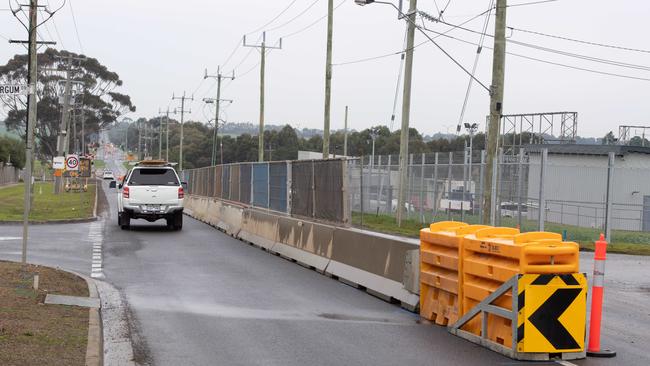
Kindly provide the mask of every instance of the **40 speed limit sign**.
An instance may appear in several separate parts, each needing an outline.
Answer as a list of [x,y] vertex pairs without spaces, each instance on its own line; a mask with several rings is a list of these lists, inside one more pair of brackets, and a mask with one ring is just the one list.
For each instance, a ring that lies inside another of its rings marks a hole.
[[69,171],[78,171],[79,169],[79,163],[80,163],[78,155],[68,155],[66,158],[66,170]]

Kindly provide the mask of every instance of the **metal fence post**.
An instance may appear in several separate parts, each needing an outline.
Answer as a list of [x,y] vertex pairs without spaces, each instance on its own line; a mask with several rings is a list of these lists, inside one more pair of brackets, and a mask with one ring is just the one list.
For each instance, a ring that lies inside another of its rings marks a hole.
[[361,228],[363,228],[363,224],[364,206],[363,184],[363,160],[364,158],[362,154],[361,159],[359,180],[360,182],[360,212],[361,210],[360,217],[360,224]]
[[388,179],[387,183],[388,187],[386,203],[386,211],[390,216],[392,213],[392,198],[393,194],[391,181],[392,169],[392,162],[391,155],[388,155],[388,160],[387,165],[388,169]]
[[548,154],[548,148],[542,149],[540,168],[539,194],[538,223],[538,231],[545,231],[545,205],[546,205],[544,188],[544,180]]
[[606,241],[611,243],[611,229],[612,223],[613,189],[613,177],[615,161],[615,152],[610,152],[608,157],[608,161],[606,195],[606,202],[605,223],[605,231]]
[[423,225],[425,223],[424,212],[424,177],[425,159],[425,155],[423,152],[421,156],[420,183],[420,193],[419,197],[420,213],[420,220]]
[[[287,161],[286,168],[287,166],[287,174],[286,172],[287,179],[286,183],[287,187],[286,193],[287,207],[287,212],[290,216],[292,213],[291,207],[292,205],[292,163],[291,161]],[[347,191],[344,191],[344,195],[345,193]],[[345,201],[345,196],[343,198]]]
[[413,154],[409,154],[409,163],[407,169],[408,182],[407,187],[407,198],[405,201],[407,213],[407,219],[411,219],[411,212],[413,188],[414,178],[413,180],[411,174],[413,170],[414,158]]
[[[449,203],[451,203],[452,181],[452,177],[453,173],[452,169],[453,157],[453,152],[449,152],[448,172],[447,177],[447,199]],[[450,216],[451,212],[451,208],[448,204],[448,219]]]
[[464,203],[467,197],[467,188],[468,190],[467,181],[467,164],[468,152],[467,148],[464,148],[463,161],[463,192],[461,204],[461,222],[464,222]]
[[316,198],[315,177],[315,163],[313,159],[311,162],[312,171],[311,178],[312,202],[312,218],[316,218]]
[[438,178],[439,153],[437,152],[435,153],[434,162],[433,185],[434,186],[433,197],[433,217],[434,217],[433,221],[435,221],[435,219],[438,213]]
[[478,222],[483,223],[483,191],[485,188],[485,176],[484,178],[485,172],[485,150],[481,150],[481,165],[479,168],[478,178],[479,182],[478,184],[479,188],[479,202],[481,202],[481,206],[478,212],[479,218]]
[[255,163],[252,163],[251,165],[250,184],[250,189],[251,193],[250,200],[250,205],[253,207],[255,207],[254,193],[254,175],[255,171],[254,166],[255,168]]
[[345,157],[341,160],[342,164],[342,212],[342,220],[345,225],[348,226],[351,224],[350,203],[349,182],[349,178],[348,159],[349,158]]
[[517,205],[518,226],[521,231],[522,225],[522,201],[523,179],[523,172],[524,152],[524,148],[520,148],[519,152],[518,167],[517,193],[518,201],[517,199],[518,207]]
[[376,210],[378,215],[380,208],[382,199],[383,191],[383,185],[384,175],[381,163],[382,163],[382,156],[380,155],[376,158],[378,159],[377,170],[377,175],[379,179],[379,187],[377,195],[377,206]]

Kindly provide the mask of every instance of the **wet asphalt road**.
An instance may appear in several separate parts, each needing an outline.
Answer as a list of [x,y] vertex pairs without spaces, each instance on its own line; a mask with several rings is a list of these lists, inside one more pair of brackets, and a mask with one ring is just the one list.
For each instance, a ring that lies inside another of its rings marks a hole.
[[[154,223],[137,220],[130,231],[121,231],[116,223],[115,194],[103,183],[106,196],[102,213],[104,272],[106,279],[120,290],[131,310],[136,358],[140,364],[171,365],[503,365],[520,364],[450,335],[443,328],[419,323],[417,316],[346,285],[234,239],[208,226],[186,216],[183,232],[167,232],[162,222]],[[650,361],[645,349],[650,342],[650,282],[648,278],[650,258],[610,255],[608,262],[603,344],[618,350],[619,357],[609,360],[591,359],[573,362],[580,365],[648,365]],[[29,261],[75,270],[85,274],[90,274],[91,243],[88,238],[89,224],[33,226]],[[0,240],[0,259],[20,260],[20,239]],[[0,226],[0,238],[20,237],[20,226]],[[583,271],[591,273],[590,254],[584,253],[581,257]],[[110,162],[109,166],[118,171],[118,163]]]
[[[508,364],[510,360],[448,335],[444,329],[418,323],[417,316],[353,288],[234,239],[202,223],[186,217],[183,232],[166,231],[162,224],[137,221],[131,230],[122,232],[111,217],[105,228],[104,272],[110,282],[122,291],[132,311],[137,335],[135,351],[139,361],[159,365],[387,365],[409,365]],[[113,212],[115,202],[109,201]]]

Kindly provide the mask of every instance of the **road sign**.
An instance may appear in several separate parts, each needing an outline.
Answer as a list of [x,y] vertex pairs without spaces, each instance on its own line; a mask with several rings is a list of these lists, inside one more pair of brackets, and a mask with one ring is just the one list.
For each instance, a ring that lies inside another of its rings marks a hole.
[[66,158],[66,170],[71,171],[78,171],[80,162],[78,155],[68,155]]
[[82,177],[87,178],[91,177],[91,159],[82,158],[80,159],[79,172],[79,176]]
[[61,156],[56,156],[58,157],[53,157],[53,161],[52,168],[55,169],[65,169],[65,157]]
[[586,315],[587,281],[584,274],[574,274],[558,275],[548,274],[542,275],[526,274],[519,277],[519,297],[518,348],[520,352],[562,353],[569,352],[579,352],[583,350],[586,327]]
[[3,84],[5,85],[0,85],[0,95],[27,95],[29,90],[28,85],[14,84]]

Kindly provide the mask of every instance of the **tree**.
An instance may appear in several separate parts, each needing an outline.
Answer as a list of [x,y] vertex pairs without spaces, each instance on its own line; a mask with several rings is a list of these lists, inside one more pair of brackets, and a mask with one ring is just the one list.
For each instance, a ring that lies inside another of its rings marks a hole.
[[631,146],[642,146],[646,147],[650,146],[650,142],[646,139],[639,136],[635,136],[630,139],[629,144]]
[[14,166],[20,169],[24,168],[25,162],[25,146],[23,141],[8,136],[4,136],[0,135],[0,162],[7,164],[11,163]]
[[[85,130],[87,137],[112,124],[120,116],[127,112],[134,112],[136,109],[129,96],[116,91],[123,83],[118,74],[109,70],[93,58],[85,58],[84,60],[74,61],[72,80],[79,83],[73,83],[75,109],[75,115],[79,116],[83,112],[85,119]],[[38,55],[39,72],[37,90],[38,101],[37,110],[38,118],[35,133],[35,137],[38,142],[37,150],[44,157],[52,157],[56,154],[57,135],[60,129],[62,106],[59,97],[63,95],[63,88],[68,62],[57,57],[79,57],[81,56],[67,51],[60,51],[49,48]],[[10,96],[2,95],[0,99],[0,103],[7,111],[6,125],[9,130],[24,134],[27,114],[27,96]],[[27,55],[16,55],[0,68],[0,84],[27,84]],[[82,132],[79,126],[77,135],[73,138],[79,138]],[[71,114],[70,123],[79,123],[73,119]]]
[[294,129],[290,126],[286,124],[276,135],[275,141],[273,143],[275,151],[273,152],[273,156],[274,160],[294,160],[298,158],[299,140],[297,135]]
[[612,145],[616,144],[617,140],[614,136],[614,135],[613,131],[609,131],[602,139],[601,141],[602,145]]

